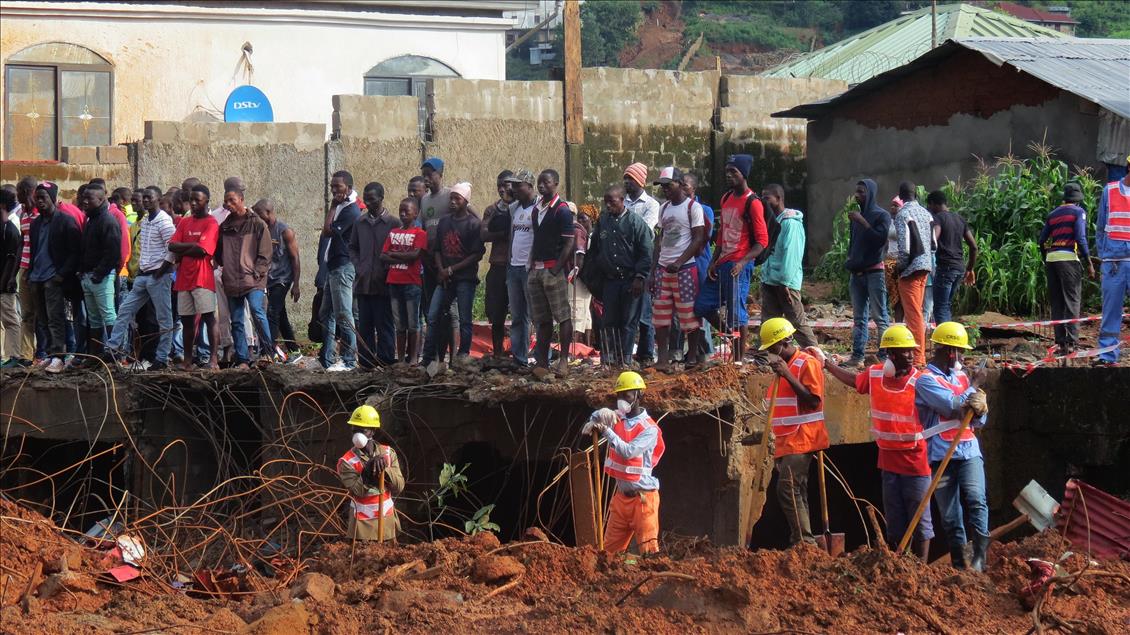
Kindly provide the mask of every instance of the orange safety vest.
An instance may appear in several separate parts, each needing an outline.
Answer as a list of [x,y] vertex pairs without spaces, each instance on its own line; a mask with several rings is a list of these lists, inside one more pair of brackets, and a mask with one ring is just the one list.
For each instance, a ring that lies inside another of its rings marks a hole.
[[[947,419],[939,417],[938,423],[922,432],[922,438],[928,438],[934,436],[940,436],[943,440],[952,442],[956,435],[956,431],[961,427],[961,419]],[[970,381],[963,371],[956,371],[956,383],[951,383],[943,376],[927,368],[921,372],[922,376],[931,375],[942,386],[948,389],[955,395],[961,395],[970,387]],[[962,434],[961,441],[968,441],[975,438],[972,426],[968,426]]]
[[637,436],[650,427],[656,427],[658,432],[657,442],[650,454],[650,460],[645,462],[646,453],[634,458],[626,458],[617,453],[613,447],[609,445],[605,460],[604,469],[605,473],[617,479],[632,482],[638,482],[643,475],[650,476],[653,468],[657,465],[665,450],[665,445],[661,431],[653,419],[649,417],[628,430],[625,417],[619,416],[613,430],[624,442],[631,443]]
[[[800,413],[796,395],[790,383],[778,377],[774,379],[777,385],[777,394],[770,420],[773,433],[777,439],[775,457],[812,452],[830,447],[825,426],[823,408],[812,412]],[[798,378],[805,363],[813,357],[803,351],[798,351],[794,359],[789,365],[789,372]]]
[[868,374],[872,426],[871,433],[878,447],[883,450],[907,451],[915,449],[922,438],[921,427],[915,404],[915,384],[921,372],[913,367],[904,387],[895,391],[884,385],[883,365],[877,364],[868,368]]
[[1106,185],[1107,203],[1107,216],[1105,228],[1109,240],[1130,241],[1130,196],[1126,196],[1121,193],[1119,182],[1117,181]]
[[[394,515],[394,506],[392,496],[386,491],[376,495],[357,497],[351,497],[351,507],[357,520],[362,521],[373,520],[377,518],[378,508],[386,518]],[[338,466],[339,471],[343,462],[359,473],[363,470],[365,462],[356,454],[355,449],[351,448],[339,459]],[[378,445],[379,450],[387,456],[391,453],[389,446]]]

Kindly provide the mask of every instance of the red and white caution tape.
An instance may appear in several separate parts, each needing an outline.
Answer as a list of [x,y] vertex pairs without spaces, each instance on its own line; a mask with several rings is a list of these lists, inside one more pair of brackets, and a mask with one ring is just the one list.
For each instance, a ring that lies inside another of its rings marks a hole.
[[[1000,329],[1041,327],[1072,323],[1081,323],[1102,320],[1102,315],[1096,315],[1069,319],[1028,321],[1008,323],[993,323],[989,322],[971,323],[965,324],[983,328]],[[808,322],[808,326],[815,328],[824,328],[833,329],[854,327],[854,320],[813,320]],[[760,319],[751,319],[750,326],[760,326]],[[877,326],[874,321],[869,321],[868,325],[871,329]],[[1126,313],[1121,317],[1125,318],[1130,317],[1130,313]],[[933,328],[935,324],[929,322],[928,327]]]
[[[1058,356],[1050,354],[1046,357],[1038,361],[1025,363],[1011,362],[999,362],[999,367],[1015,371],[1023,371],[1023,376],[1029,375],[1038,367],[1064,360],[1095,357],[1107,352],[1113,351],[1117,349],[1122,345],[1130,341],[1130,337],[1125,337],[1121,343],[1117,343],[1109,346],[1072,352],[1066,355]],[[1055,348],[1053,347],[1049,352]]]

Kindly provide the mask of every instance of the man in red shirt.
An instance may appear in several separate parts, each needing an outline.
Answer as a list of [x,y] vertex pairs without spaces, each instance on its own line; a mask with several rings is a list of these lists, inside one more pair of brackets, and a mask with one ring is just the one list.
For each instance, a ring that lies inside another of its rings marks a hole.
[[169,252],[177,262],[177,276],[172,289],[177,293],[177,307],[183,326],[185,359],[183,365],[184,371],[192,368],[191,353],[194,349],[194,341],[197,330],[196,323],[199,319],[208,329],[210,349],[210,366],[214,371],[218,369],[217,345],[219,337],[215,316],[217,306],[212,257],[215,252],[219,236],[219,226],[210,213],[209,205],[210,193],[206,186],[199,184],[192,188],[190,200],[192,215],[181,220],[168,245]]
[[[918,346],[911,331],[904,324],[894,324],[882,334],[880,347],[889,355],[886,362],[871,366],[856,375],[824,358],[823,365],[830,374],[843,383],[870,397],[873,436],[878,446],[878,465],[882,475],[882,495],[888,542],[893,546],[899,543],[915,511],[928,491],[931,475],[927,452],[927,441],[922,438],[922,429],[915,405],[915,388],[920,372],[913,364],[913,356]],[[912,546],[915,554],[926,561],[933,533],[930,510],[928,506],[915,530]]]
[[398,210],[401,227],[390,232],[384,243],[380,257],[387,266],[386,283],[390,293],[396,338],[396,361],[413,364],[418,362],[418,341],[422,290],[421,259],[427,247],[427,232],[415,223],[418,213],[418,203],[416,198],[410,196],[401,200]]
[[[695,315],[706,318],[719,332],[731,333],[736,326],[741,336],[736,340],[733,353],[733,361],[739,364],[743,361],[749,318],[746,305],[756,258],[768,247],[768,234],[762,203],[746,183],[754,159],[749,155],[730,155],[725,166],[725,178],[729,190],[721,198],[718,220],[718,230],[714,259],[708,268],[707,279],[700,290],[695,306]],[[719,309],[725,305],[725,329],[722,328]]]

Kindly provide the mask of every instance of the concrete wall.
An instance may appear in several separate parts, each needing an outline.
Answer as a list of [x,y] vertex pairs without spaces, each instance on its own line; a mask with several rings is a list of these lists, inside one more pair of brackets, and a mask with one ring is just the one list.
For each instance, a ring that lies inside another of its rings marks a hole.
[[146,124],[146,139],[136,144],[137,169],[136,181],[139,186],[158,185],[164,190],[190,176],[198,177],[212,191],[212,207],[218,207],[222,202],[223,180],[230,176],[241,176],[247,185],[246,200],[249,205],[264,197],[271,198],[280,219],[292,227],[297,233],[302,264],[301,303],[287,305],[291,320],[298,332],[303,335],[309,318],[316,264],[316,250],[325,208],[325,126],[321,124],[277,123],[189,123],[154,121]]
[[331,139],[326,145],[326,174],[330,175],[337,170],[347,170],[354,176],[355,188],[360,196],[366,183],[377,181],[386,187],[386,207],[394,212],[399,201],[406,193],[406,185],[409,178],[418,174],[421,161],[421,148],[418,129],[418,103],[415,97],[399,96],[395,97],[348,95],[334,95],[333,127]]
[[61,162],[25,161],[0,161],[0,181],[13,184],[25,176],[32,176],[39,180],[49,180],[59,185],[60,196],[69,200],[77,194],[77,188],[95,178],[104,178],[112,192],[113,187],[133,186],[133,168],[130,162],[129,149],[125,146],[83,146],[63,148],[63,155],[66,160]]
[[[504,36],[511,21],[499,18],[450,16],[372,11],[349,11],[276,8],[260,2],[260,9],[234,6],[196,7],[162,3],[143,4],[35,2],[4,2],[0,43],[4,58],[34,44],[57,40],[88,47],[114,64],[112,142],[117,143],[142,139],[144,120],[181,120],[199,111],[221,116],[227,95],[238,85],[252,83],[262,89],[272,102],[276,121],[329,122],[332,94],[363,92],[363,74],[384,60],[406,54],[435,58],[466,78],[505,79]],[[241,46],[245,41],[254,45],[252,82],[243,71]]]
[[[774,182],[785,186],[787,204],[802,210],[808,209],[804,185],[807,172],[805,164],[806,146],[806,121],[802,119],[783,119],[771,117],[771,113],[838,94],[847,89],[846,81],[812,78],[776,78],[740,75],[726,75],[721,78],[720,109],[721,132],[719,136],[718,169],[727,154],[752,154],[755,159],[749,182],[755,187]],[[717,183],[721,185],[721,174],[717,172]]]
[[705,174],[711,171],[711,123],[717,97],[718,77],[717,72],[685,72],[607,68],[586,68],[581,71],[584,99],[585,138],[582,151],[584,176],[581,203],[599,203],[607,186],[622,181],[624,168],[634,162],[642,162],[649,167],[649,179],[655,178],[660,167],[671,165]]
[[564,142],[562,88],[560,82],[532,82],[444,79],[433,81],[430,103],[432,140],[426,147],[425,155],[442,157],[445,162],[444,183],[449,184],[465,180],[472,184],[471,203],[479,210],[497,200],[496,177],[504,169],[528,168],[536,174],[542,169],[553,168],[564,178]]

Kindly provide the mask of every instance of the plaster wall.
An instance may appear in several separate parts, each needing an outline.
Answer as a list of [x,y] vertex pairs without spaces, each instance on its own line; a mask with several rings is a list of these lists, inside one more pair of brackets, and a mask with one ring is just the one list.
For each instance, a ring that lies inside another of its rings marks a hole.
[[[332,94],[363,92],[363,75],[375,65],[390,58],[409,54],[435,58],[466,78],[505,79],[504,33],[510,21],[496,18],[415,15],[372,12],[317,11],[270,8],[200,7],[159,4],[5,2],[2,12],[4,27],[0,32],[0,57],[4,59],[31,45],[57,40],[88,47],[114,64],[112,144],[142,140],[144,120],[180,120],[198,112],[221,116],[228,93],[239,85],[252,83],[264,91],[273,104],[275,121],[330,122]],[[241,62],[243,42],[253,44],[251,82]]]

